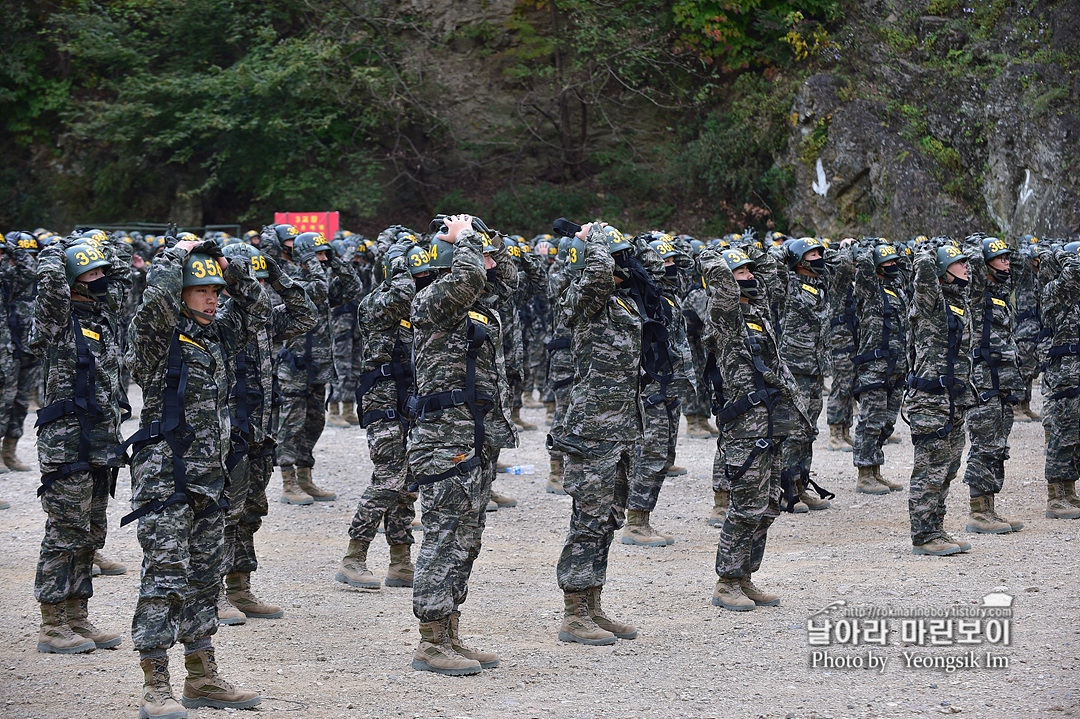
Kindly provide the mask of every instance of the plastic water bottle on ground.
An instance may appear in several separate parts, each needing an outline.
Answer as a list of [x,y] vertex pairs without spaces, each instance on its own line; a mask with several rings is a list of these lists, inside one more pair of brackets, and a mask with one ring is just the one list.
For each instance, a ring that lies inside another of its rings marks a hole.
[[517,465],[506,468],[506,473],[515,475],[530,474],[535,474],[535,466],[531,464],[527,464],[525,465]]

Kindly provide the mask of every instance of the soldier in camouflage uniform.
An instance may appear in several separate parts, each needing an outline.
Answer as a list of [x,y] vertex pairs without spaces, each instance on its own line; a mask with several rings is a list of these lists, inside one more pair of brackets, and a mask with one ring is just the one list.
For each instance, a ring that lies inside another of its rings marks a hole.
[[[682,410],[687,422],[687,434],[688,438],[705,439],[718,437],[719,432],[709,424],[711,413],[711,398],[710,385],[705,375],[707,353],[703,342],[704,316],[706,312],[707,296],[704,280],[695,267],[685,297],[683,313],[686,321],[687,338],[690,349],[695,382],[686,387],[686,393],[682,400]],[[704,246],[703,242],[687,237],[691,244],[693,257],[696,259]]]
[[565,454],[563,488],[574,499],[569,530],[557,567],[558,585],[564,592],[564,615],[558,639],[593,645],[614,643],[616,638],[633,639],[638,635],[635,626],[608,618],[601,607],[601,593],[606,580],[609,550],[615,531],[623,525],[635,448],[643,433],[643,411],[640,390],[642,315],[630,291],[631,279],[646,272],[641,263],[632,254],[631,247],[616,228],[593,222],[582,227],[569,251],[572,265],[583,269],[559,300],[572,336],[572,351],[575,374],[565,417],[559,427],[553,426],[547,445]]
[[417,291],[427,286],[434,278],[428,266],[428,255],[424,249],[411,240],[398,242],[385,255],[384,281],[360,302],[359,320],[365,357],[356,398],[362,425],[366,430],[369,456],[374,466],[370,484],[361,497],[349,529],[349,545],[335,578],[351,586],[367,589],[380,589],[380,581],[366,566],[368,548],[382,521],[390,550],[390,563],[385,581],[387,586],[413,587],[414,569],[410,556],[413,539],[411,529],[416,493],[408,491],[409,474],[406,456],[407,419],[405,403],[413,388],[411,304]]
[[1041,307],[1041,286],[1039,280],[1040,255],[1045,252],[1038,239],[1030,235],[1025,235],[1020,242],[1019,252],[1012,258],[1011,267],[1015,291],[1016,311],[1014,336],[1020,358],[1020,373],[1025,385],[1018,405],[1014,407],[1017,421],[1036,421],[1043,418],[1031,408],[1032,385],[1039,374],[1044,361],[1044,352],[1045,339],[1052,333],[1043,326]]
[[1047,434],[1044,472],[1048,489],[1047,518],[1080,518],[1080,500],[1075,493],[1075,484],[1080,475],[1080,300],[1080,242],[1071,242],[1044,258],[1040,270],[1040,280],[1044,287],[1042,294],[1042,310],[1045,324],[1053,330],[1043,382],[1044,405],[1043,424]]
[[[215,243],[183,239],[156,257],[148,277],[144,299],[131,324],[125,359],[145,396],[139,431],[126,443],[132,445],[131,472],[133,512],[125,517],[122,524],[138,518],[138,537],[144,552],[140,592],[132,624],[132,638],[145,676],[140,716],[187,716],[174,699],[169,681],[167,651],[178,639],[184,643],[187,674],[182,697],[184,707],[248,708],[261,701],[255,692],[235,688],[218,674],[211,638],[217,630],[216,600],[220,587],[223,554],[226,465],[231,449],[229,397],[234,385],[230,357],[249,344],[256,330],[247,313],[260,299],[262,291],[246,258],[222,259]],[[227,284],[231,298],[228,310],[219,311],[217,291]]]
[[[557,436],[563,424],[574,377],[574,368],[571,350],[571,335],[567,316],[561,305],[561,297],[579,272],[574,266],[578,261],[579,248],[573,248],[573,261],[570,256],[571,238],[563,238],[555,261],[548,275],[547,288],[548,303],[552,311],[550,338],[545,347],[548,356],[547,381],[551,399],[549,409],[552,404],[550,433]],[[565,495],[563,487],[564,457],[560,451],[549,447],[549,476],[545,488],[546,493]],[[545,405],[549,401],[545,394]]]
[[[42,621],[37,650],[49,653],[77,653],[118,646],[120,635],[99,630],[88,619],[88,599],[93,596],[92,571],[94,552],[104,546],[107,528],[106,510],[121,460],[119,452],[121,414],[119,306],[128,283],[128,256],[118,254],[110,247],[94,248],[78,234],[50,246],[40,255],[36,311],[27,349],[43,359],[45,368],[45,406],[38,412],[38,452],[42,473],[39,495],[47,518],[35,583],[35,595],[41,606]],[[28,272],[29,257],[24,249],[14,249],[15,260]]]
[[[285,614],[280,607],[259,600],[250,589],[250,574],[259,568],[253,539],[268,511],[266,489],[273,473],[275,441],[273,434],[276,419],[273,404],[274,346],[311,330],[316,322],[316,310],[301,286],[282,273],[276,262],[248,243],[235,243],[224,249],[227,258],[241,258],[251,263],[260,282],[268,285],[282,304],[271,306],[271,291],[264,291],[259,303],[248,308],[250,330],[249,341],[232,359],[232,370],[236,379],[230,397],[230,413],[232,420],[233,447],[227,465],[229,472],[228,496],[230,505],[225,523],[223,571],[226,589],[218,599],[218,616],[221,623],[243,623],[248,618],[278,618]],[[222,313],[230,314],[234,300],[230,296],[223,304]]]
[[848,285],[836,288],[830,303],[830,329],[828,346],[831,354],[831,383],[827,405],[827,420],[830,430],[828,449],[834,451],[853,451],[854,440],[850,433],[854,417],[854,398],[852,394],[855,378],[855,370],[852,361],[857,349],[857,321],[854,298],[854,279]]
[[[525,319],[521,311],[535,294],[543,290],[545,277],[536,257],[528,253],[523,254],[519,245],[510,237],[501,240],[516,264],[518,275],[517,289],[513,295],[500,302],[496,308],[503,320],[503,347],[511,398],[511,418],[520,430],[531,431],[537,429],[535,425],[523,419],[520,414],[523,401],[522,397],[525,380],[526,345],[525,340]],[[496,463],[497,468],[505,468],[501,463]]]
[[776,284],[767,278],[776,272],[773,256],[756,250],[754,260],[742,251],[704,248],[698,260],[709,291],[707,322],[711,338],[716,342],[716,358],[727,400],[716,416],[721,433],[725,477],[729,488],[729,505],[721,530],[716,557],[718,581],[713,594],[713,604],[736,612],[780,604],[780,598],[757,587],[752,580],[762,561],[769,527],[779,514],[781,445],[785,437],[809,431],[809,422],[801,405],[796,384],[780,357],[778,343],[770,317],[770,287]]
[[973,234],[965,247],[969,266],[969,291],[973,352],[972,381],[978,402],[968,410],[966,418],[970,442],[964,481],[969,486],[970,514],[966,529],[971,532],[1000,534],[1020,530],[1024,523],[1006,519],[997,513],[995,497],[1003,488],[1006,460],[1009,455],[1009,436],[1013,423],[1013,405],[1017,403],[1024,387],[1019,365],[1018,352],[1013,336],[1014,313],[1011,296],[1012,289],[1010,256],[1012,252],[1004,240]]
[[905,408],[912,435],[914,459],[910,483],[909,508],[913,553],[919,555],[947,555],[967,551],[971,545],[946,533],[943,525],[949,488],[958,471],[965,442],[964,423],[966,410],[976,402],[971,389],[971,314],[966,291],[968,275],[964,254],[948,238],[941,238],[936,249],[931,245],[917,253],[914,265],[913,288],[910,310],[910,326],[915,348],[915,361],[905,397]]
[[547,373],[548,366],[546,345],[550,340],[551,307],[546,292],[547,278],[557,254],[557,241],[549,233],[535,236],[531,243],[543,275],[542,289],[525,302],[521,311],[525,330],[524,337],[526,358],[525,367],[526,385],[524,406],[529,407],[539,407],[532,398],[532,390],[537,390],[542,400],[548,386]]
[[492,454],[496,449],[517,446],[516,430],[510,418],[510,399],[502,348],[501,318],[483,299],[490,272],[495,295],[509,296],[516,289],[517,271],[505,246],[498,242],[487,259],[483,253],[484,240],[490,243],[481,222],[467,215],[447,216],[430,249],[430,265],[443,274],[414,297],[411,319],[414,332],[414,354],[417,395],[408,403],[412,421],[407,448],[408,465],[419,487],[425,536],[415,566],[413,607],[422,637],[411,664],[415,670],[460,675],[498,666],[498,656],[462,645],[458,625],[461,605],[466,601],[472,565],[479,554],[493,472]]
[[904,489],[902,484],[883,478],[880,468],[884,461],[883,446],[893,432],[903,396],[904,383],[908,372],[907,301],[904,293],[898,254],[895,248],[878,238],[867,238],[856,252],[854,298],[857,321],[857,351],[852,360],[856,377],[852,393],[859,403],[859,414],[854,439],[853,462],[858,471],[856,493],[883,494]]
[[[4,432],[0,448],[0,460],[10,471],[30,471],[31,467],[20,461],[16,453],[17,444],[23,433],[23,427],[30,405],[36,404],[41,380],[41,366],[39,360],[31,351],[29,345],[29,336],[32,326],[38,291],[36,281],[23,286],[23,290],[7,298],[7,323],[11,331],[12,355],[11,364],[4,374],[13,379],[12,396],[6,427],[0,427]],[[12,241],[30,255],[30,264],[36,268],[35,257],[39,250],[39,242],[31,233],[21,232]]]
[[[0,242],[0,299],[6,308],[9,304],[12,297],[23,294],[35,281],[34,259],[27,250],[20,246],[19,237],[22,233],[17,231],[9,233]],[[14,358],[10,327],[7,322],[0,321],[0,428],[6,428],[9,422],[13,404],[18,387],[19,364]],[[8,473],[8,469],[0,461],[0,474]]]

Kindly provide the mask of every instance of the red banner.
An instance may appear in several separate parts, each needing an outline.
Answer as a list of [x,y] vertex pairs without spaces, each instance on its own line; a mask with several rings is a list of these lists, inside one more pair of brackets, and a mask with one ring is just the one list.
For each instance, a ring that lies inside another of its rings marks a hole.
[[323,234],[327,241],[333,240],[333,235],[339,230],[339,212],[276,212],[275,217],[275,224],[290,224],[296,227],[299,232],[319,232]]

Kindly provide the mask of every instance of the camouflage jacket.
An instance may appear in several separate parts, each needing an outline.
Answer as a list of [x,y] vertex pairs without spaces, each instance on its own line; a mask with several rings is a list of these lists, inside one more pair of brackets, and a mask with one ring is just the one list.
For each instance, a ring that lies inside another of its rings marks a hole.
[[[0,299],[5,307],[10,306],[14,297],[27,293],[36,281],[37,260],[24,249],[10,244],[4,246],[0,256]],[[0,322],[0,366],[4,366],[14,353],[11,328],[6,316]]]
[[[389,279],[375,287],[359,304],[358,321],[363,342],[363,364],[365,371],[377,370],[381,365],[390,363],[397,359],[412,368],[413,331],[410,316],[412,303],[416,293],[416,286],[404,255],[391,261]],[[390,377],[375,384],[363,397],[359,405],[360,415],[373,410],[396,409],[398,403],[397,390],[394,380]],[[396,348],[399,356],[395,358]]]
[[615,265],[608,248],[609,243],[599,224],[594,223],[585,241],[585,266],[580,276],[575,278],[560,298],[558,311],[563,312],[571,335],[574,374],[562,436],[551,435],[556,442],[571,450],[579,446],[578,439],[638,441],[643,433],[643,410],[640,393],[642,320],[635,302],[625,291],[616,289],[613,272]]
[[973,354],[978,353],[980,358],[972,363],[972,383],[980,394],[1000,388],[1002,396],[1007,396],[1012,391],[1024,391],[1025,383],[1020,374],[1019,356],[1014,337],[1015,312],[1012,305],[1012,281],[1002,284],[990,281],[982,251],[982,247],[980,243],[967,248],[970,283],[968,287]]
[[[184,425],[177,433],[177,440],[188,445],[182,456],[189,491],[217,500],[224,490],[226,460],[231,451],[231,427],[229,399],[234,383],[231,357],[251,340],[251,322],[246,313],[258,301],[261,290],[247,259],[234,258],[223,273],[233,300],[219,311],[210,325],[201,325],[181,311],[182,272],[187,251],[174,246],[157,255],[149,273],[143,301],[129,327],[129,344],[125,356],[134,380],[142,387],[144,404],[140,419],[140,428],[148,428],[151,422],[162,420],[166,389],[166,376],[174,338],[188,371],[182,399]],[[132,507],[154,499],[165,501],[175,490],[172,449],[166,441],[161,441],[136,448],[132,460]]]
[[885,381],[890,376],[906,376],[909,370],[908,353],[908,304],[900,278],[889,280],[879,277],[874,266],[873,247],[856,251],[855,267],[854,304],[858,330],[855,356],[856,388]]
[[37,259],[27,253],[28,258],[25,262],[29,266],[31,282],[21,282],[13,286],[13,292],[6,304],[6,323],[9,329],[13,356],[18,361],[24,364],[31,364],[37,362],[31,349],[29,337],[35,314],[35,306],[37,302],[38,286],[35,278],[37,270]]
[[[84,343],[93,359],[93,399],[100,410],[99,417],[90,416],[89,465],[96,467],[118,466],[122,463],[120,430],[124,393],[121,385],[120,318],[119,309],[126,287],[128,273],[124,263],[107,245],[101,251],[111,263],[109,288],[110,296],[107,301],[73,301],[65,272],[65,247],[75,243],[69,240],[56,243],[42,250],[38,262],[38,291],[34,319],[29,337],[29,350],[43,361],[44,407],[39,413],[43,420],[53,410],[61,410],[61,403],[81,399],[76,396],[77,387],[89,381],[90,371],[78,367],[78,346]],[[37,446],[42,473],[48,473],[79,461],[81,437],[79,417],[73,410],[39,426]]]
[[789,271],[783,266],[782,274],[785,278],[786,292],[781,299],[780,354],[792,373],[816,376],[825,376],[829,364],[823,350],[826,346],[830,324],[830,300],[834,295],[844,291],[852,279],[852,262],[850,253],[827,250],[826,255],[826,267],[824,271],[812,277]]
[[1035,267],[1036,259],[1032,248],[1025,248],[1012,255],[1011,270],[1015,301],[1015,336],[1018,340],[1022,338],[1031,338],[1033,342],[1043,328],[1041,309],[1041,289],[1038,272]]
[[[490,349],[483,347],[477,361],[477,388],[491,396],[495,403],[494,409],[486,415],[485,426],[487,446],[498,448],[516,447],[518,442],[516,428],[511,419],[511,405],[507,367],[504,349],[504,315],[496,308],[507,303],[518,291],[519,269],[505,244],[497,241],[491,256],[496,264],[495,283],[485,282],[485,292],[472,308],[475,314],[470,316],[476,321],[485,316],[488,320],[486,329],[491,352],[490,359],[482,364],[480,360]],[[516,316],[516,307],[510,305],[507,311]],[[518,325],[518,351],[520,352],[520,325]]]
[[1060,268],[1055,277],[1046,282],[1042,295],[1042,305],[1044,324],[1054,329],[1049,359],[1044,375],[1044,386],[1050,396],[1080,388],[1080,354],[1076,353],[1080,346],[1080,268],[1080,256],[1060,250],[1055,253],[1052,263],[1044,260],[1048,277],[1056,268]]
[[[721,253],[715,248],[705,248],[697,259],[707,285],[709,294],[706,321],[707,348],[715,355],[725,390],[725,407],[741,402],[750,406],[726,423],[722,423],[722,439],[763,438],[782,438],[810,427],[792,375],[780,357],[777,339],[770,317],[768,294],[749,302],[740,302],[740,289]],[[773,409],[770,413],[766,402],[759,400],[755,403],[743,402],[744,398],[762,388],[768,392]]]

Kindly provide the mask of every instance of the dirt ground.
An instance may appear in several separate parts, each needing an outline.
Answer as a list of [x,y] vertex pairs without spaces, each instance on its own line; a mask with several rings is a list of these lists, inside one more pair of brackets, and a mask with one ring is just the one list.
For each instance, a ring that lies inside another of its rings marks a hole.
[[[613,543],[604,605],[612,614],[639,626],[640,638],[603,648],[561,643],[556,638],[562,607],[554,569],[568,523],[571,499],[546,494],[543,409],[525,409],[524,417],[541,425],[540,431],[522,432],[521,448],[504,453],[510,462],[536,464],[537,474],[498,478],[495,486],[519,499],[519,506],[489,514],[483,553],[477,562],[460,626],[471,643],[500,653],[502,666],[474,677],[452,678],[411,671],[410,660],[418,638],[409,588],[361,593],[333,580],[347,543],[346,529],[371,470],[362,429],[328,429],[317,449],[316,480],[339,493],[338,501],[302,507],[279,504],[280,479],[271,481],[270,513],[257,539],[262,564],[252,583],[260,595],[287,608],[286,617],[221,628],[214,641],[222,671],[233,682],[259,691],[264,699],[256,711],[272,716],[324,719],[380,717],[897,717],[959,713],[966,717],[1066,717],[1080,715],[1079,522],[1044,519],[1043,432],[1040,423],[1017,423],[999,509],[1026,522],[1020,533],[990,536],[965,534],[966,487],[958,482],[948,500],[947,529],[972,541],[971,553],[940,558],[911,555],[906,491],[880,497],[857,495],[850,454],[826,451],[826,431],[814,446],[817,480],[838,495],[828,511],[782,516],[773,526],[757,584],[782,595],[781,606],[736,614],[710,605],[717,530],[708,526],[714,441],[680,438],[677,461],[691,471],[665,483],[653,524],[677,536],[674,546],[648,549]],[[37,473],[11,473],[0,476],[0,495],[13,504],[0,517],[0,718],[136,717],[142,678],[129,636],[142,561],[133,526],[118,529],[130,493],[125,472],[110,510],[106,555],[128,563],[127,575],[96,578],[90,614],[98,625],[125,635],[119,648],[68,657],[35,651],[39,617],[32,586],[44,518],[36,499]],[[975,646],[1008,656],[1009,668],[921,669],[903,667],[902,651],[916,649],[933,656],[962,654],[960,647],[905,647],[895,636],[877,652],[890,660],[884,670],[811,668],[807,617],[836,599],[871,607],[936,608],[975,604],[995,589],[1015,596],[1011,646]],[[902,443],[886,447],[886,476],[906,483],[913,460],[905,426],[899,426]],[[389,552],[381,536],[372,545],[370,567],[384,572]],[[174,690],[179,696],[183,675],[180,647],[171,650]],[[29,420],[20,456],[33,457],[34,439]],[[225,714],[204,708],[188,716],[207,719]]]

